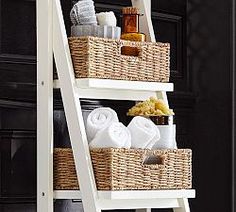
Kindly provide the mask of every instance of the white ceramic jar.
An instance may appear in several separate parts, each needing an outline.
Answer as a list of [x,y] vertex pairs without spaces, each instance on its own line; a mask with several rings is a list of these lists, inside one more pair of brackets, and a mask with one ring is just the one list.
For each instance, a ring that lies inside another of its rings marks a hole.
[[160,140],[156,142],[152,149],[177,149],[176,136],[176,125],[174,124],[170,125],[157,125],[158,130],[159,128],[160,134]]

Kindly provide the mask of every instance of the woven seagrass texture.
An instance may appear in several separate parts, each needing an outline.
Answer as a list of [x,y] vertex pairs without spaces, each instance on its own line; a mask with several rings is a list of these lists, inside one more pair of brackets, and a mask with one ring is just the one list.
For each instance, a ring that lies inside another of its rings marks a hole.
[[[109,79],[122,80],[139,81],[168,82],[170,74],[170,47],[169,43],[140,42],[136,42],[121,40],[110,39],[94,37],[70,37],[69,42],[74,69],[76,78],[94,78]],[[137,48],[139,51],[139,56],[128,56],[120,54],[122,46],[127,46]]]
[[72,150],[73,149],[67,148],[55,148],[54,151],[54,155],[53,157],[54,161],[54,165],[53,167],[54,171],[53,175],[54,179],[54,189],[59,190],[74,190],[79,189],[79,188],[75,166]]
[[[161,150],[114,149],[112,148],[103,148],[99,149],[95,149],[91,150],[91,156],[98,190],[150,190],[173,189],[187,189],[192,187],[192,151],[189,149]],[[76,176],[73,157],[71,149],[54,149],[54,189],[79,189]],[[152,158],[152,162],[144,162],[148,158]]]

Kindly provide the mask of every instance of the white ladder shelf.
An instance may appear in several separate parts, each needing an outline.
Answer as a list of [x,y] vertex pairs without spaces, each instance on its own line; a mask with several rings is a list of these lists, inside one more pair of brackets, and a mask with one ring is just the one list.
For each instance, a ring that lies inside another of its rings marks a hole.
[[[162,99],[168,104],[166,92],[173,91],[173,84],[169,83],[161,83],[133,82],[114,80],[90,79],[75,79],[70,53],[60,2],[59,0],[37,0],[37,37],[38,41],[37,56],[37,155],[37,212],[53,212],[53,199],[82,199],[85,212],[101,212],[101,210],[118,209],[135,209],[140,212],[150,212],[152,208],[173,208],[175,212],[190,212],[188,198],[195,198],[195,190],[165,190],[143,191],[97,191],[92,166],[88,144],[83,120],[80,102],[80,98],[112,99],[127,100],[144,100],[151,96],[156,96]],[[77,174],[79,177],[80,191],[53,191],[53,88],[60,88],[74,156]],[[133,0],[132,3],[140,8],[144,14],[141,24],[142,31],[146,33],[150,41],[155,41],[150,12],[151,0]],[[59,80],[53,81],[53,53],[55,59]]]

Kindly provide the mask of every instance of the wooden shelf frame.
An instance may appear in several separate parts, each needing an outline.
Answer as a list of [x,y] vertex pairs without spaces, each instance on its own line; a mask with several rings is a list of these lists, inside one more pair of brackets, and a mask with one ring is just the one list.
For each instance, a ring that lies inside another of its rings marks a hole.
[[[175,199],[184,198],[194,198],[195,196],[195,190],[193,189],[186,189],[181,190],[151,190],[131,191],[127,190],[123,191],[98,191],[98,194],[99,198],[103,199],[114,200],[122,200],[126,199],[128,200],[141,199],[145,200],[146,199],[170,199],[177,198]],[[55,190],[54,193],[54,199],[76,199],[78,200],[83,199],[79,190]]]
[[[84,79],[75,79],[65,27],[60,2],[60,0],[37,0],[37,107],[37,212],[53,212],[53,199],[83,199],[84,212],[101,212],[102,209],[106,210],[111,209],[137,209],[138,212],[150,212],[152,208],[172,208],[176,212],[190,212],[188,202],[188,198],[195,198],[195,190],[152,191],[97,191],[92,166],[88,144],[82,114],[80,102],[80,98],[122,99],[125,100],[142,100],[152,96],[156,96],[162,99],[168,104],[166,92],[173,91],[173,84],[169,83],[160,83],[130,82],[114,80]],[[80,191],[53,191],[53,87],[61,90],[63,104],[65,112],[75,161],[77,176],[79,176]],[[150,41],[155,41],[155,37],[152,25],[150,11],[151,0],[132,0],[133,5],[139,7],[144,15],[141,21],[141,28],[147,35]],[[59,80],[53,82],[53,55],[55,59]]]
[[[173,91],[174,87],[173,83],[140,82],[134,81],[113,80],[95,79],[90,79],[84,78],[86,79],[76,79],[75,84],[77,88],[77,92],[80,98],[101,99],[124,100],[135,100],[133,101],[145,100],[151,96],[157,96],[162,99],[162,95]],[[60,88],[60,84],[59,80],[54,80],[54,88]]]

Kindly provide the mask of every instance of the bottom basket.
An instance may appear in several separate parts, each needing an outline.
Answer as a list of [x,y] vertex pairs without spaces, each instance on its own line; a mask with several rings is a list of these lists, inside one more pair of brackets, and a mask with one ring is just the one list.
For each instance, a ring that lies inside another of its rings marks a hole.
[[[91,155],[95,177],[98,190],[148,190],[171,189],[188,189],[192,187],[192,151],[189,149],[161,150],[122,149],[104,148],[99,149],[91,149]],[[65,148],[56,148],[54,151],[54,189],[63,190],[74,190],[79,189],[75,168],[72,150]]]

